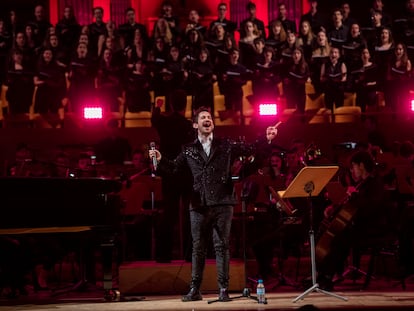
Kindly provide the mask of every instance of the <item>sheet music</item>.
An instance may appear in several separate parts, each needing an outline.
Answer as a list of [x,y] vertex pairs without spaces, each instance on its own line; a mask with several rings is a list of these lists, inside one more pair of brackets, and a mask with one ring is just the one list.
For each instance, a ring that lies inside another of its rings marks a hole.
[[226,74],[232,76],[239,76],[242,74],[237,72],[231,71],[227,71]]
[[304,79],[306,77],[303,75],[299,75],[291,71],[290,70],[289,75],[290,75],[296,78],[300,79]]

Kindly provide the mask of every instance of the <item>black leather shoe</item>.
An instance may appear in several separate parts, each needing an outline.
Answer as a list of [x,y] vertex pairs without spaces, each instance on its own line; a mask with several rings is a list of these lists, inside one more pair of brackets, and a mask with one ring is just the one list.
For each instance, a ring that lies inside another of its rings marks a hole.
[[193,289],[192,287],[186,296],[185,294],[182,298],[182,300],[183,302],[196,301],[202,300],[202,296],[200,292],[197,288],[193,287]]
[[229,301],[232,299],[229,296],[227,288],[221,288],[219,294],[219,301],[223,301],[224,302]]

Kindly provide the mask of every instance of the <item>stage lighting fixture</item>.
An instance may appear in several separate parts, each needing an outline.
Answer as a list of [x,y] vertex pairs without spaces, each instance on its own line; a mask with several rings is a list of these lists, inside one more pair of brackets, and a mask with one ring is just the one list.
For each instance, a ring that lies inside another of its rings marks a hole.
[[276,116],[277,114],[277,104],[275,103],[261,103],[263,104],[259,104],[259,115],[262,116]]
[[411,99],[411,103],[410,108],[413,113],[414,111],[414,99]]
[[83,115],[84,119],[89,120],[99,120],[103,119],[103,111],[102,107],[98,107],[94,106],[96,107],[84,107],[83,111]]

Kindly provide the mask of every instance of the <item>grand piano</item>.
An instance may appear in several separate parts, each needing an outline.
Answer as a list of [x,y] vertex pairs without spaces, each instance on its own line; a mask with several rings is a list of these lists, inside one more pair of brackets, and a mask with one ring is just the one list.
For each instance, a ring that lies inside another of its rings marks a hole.
[[112,296],[112,254],[116,236],[120,223],[120,201],[118,193],[122,186],[120,182],[113,180],[98,178],[60,178],[16,177],[0,177],[0,235],[16,236],[24,234],[40,235],[45,234],[84,234],[93,232],[97,236],[102,249],[103,259],[105,300]]

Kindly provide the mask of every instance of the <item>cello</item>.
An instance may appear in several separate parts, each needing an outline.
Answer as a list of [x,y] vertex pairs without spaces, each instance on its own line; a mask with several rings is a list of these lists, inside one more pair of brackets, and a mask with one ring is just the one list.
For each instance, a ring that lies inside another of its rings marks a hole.
[[358,195],[359,190],[364,183],[368,179],[362,179],[356,186],[354,191],[346,196],[343,201],[336,205],[332,214],[330,217],[325,217],[325,219],[321,222],[319,230],[315,252],[316,260],[321,263],[330,253],[332,248],[332,244],[335,240],[337,236],[343,232],[351,223],[356,213],[357,213],[358,207],[352,202],[354,197]]

